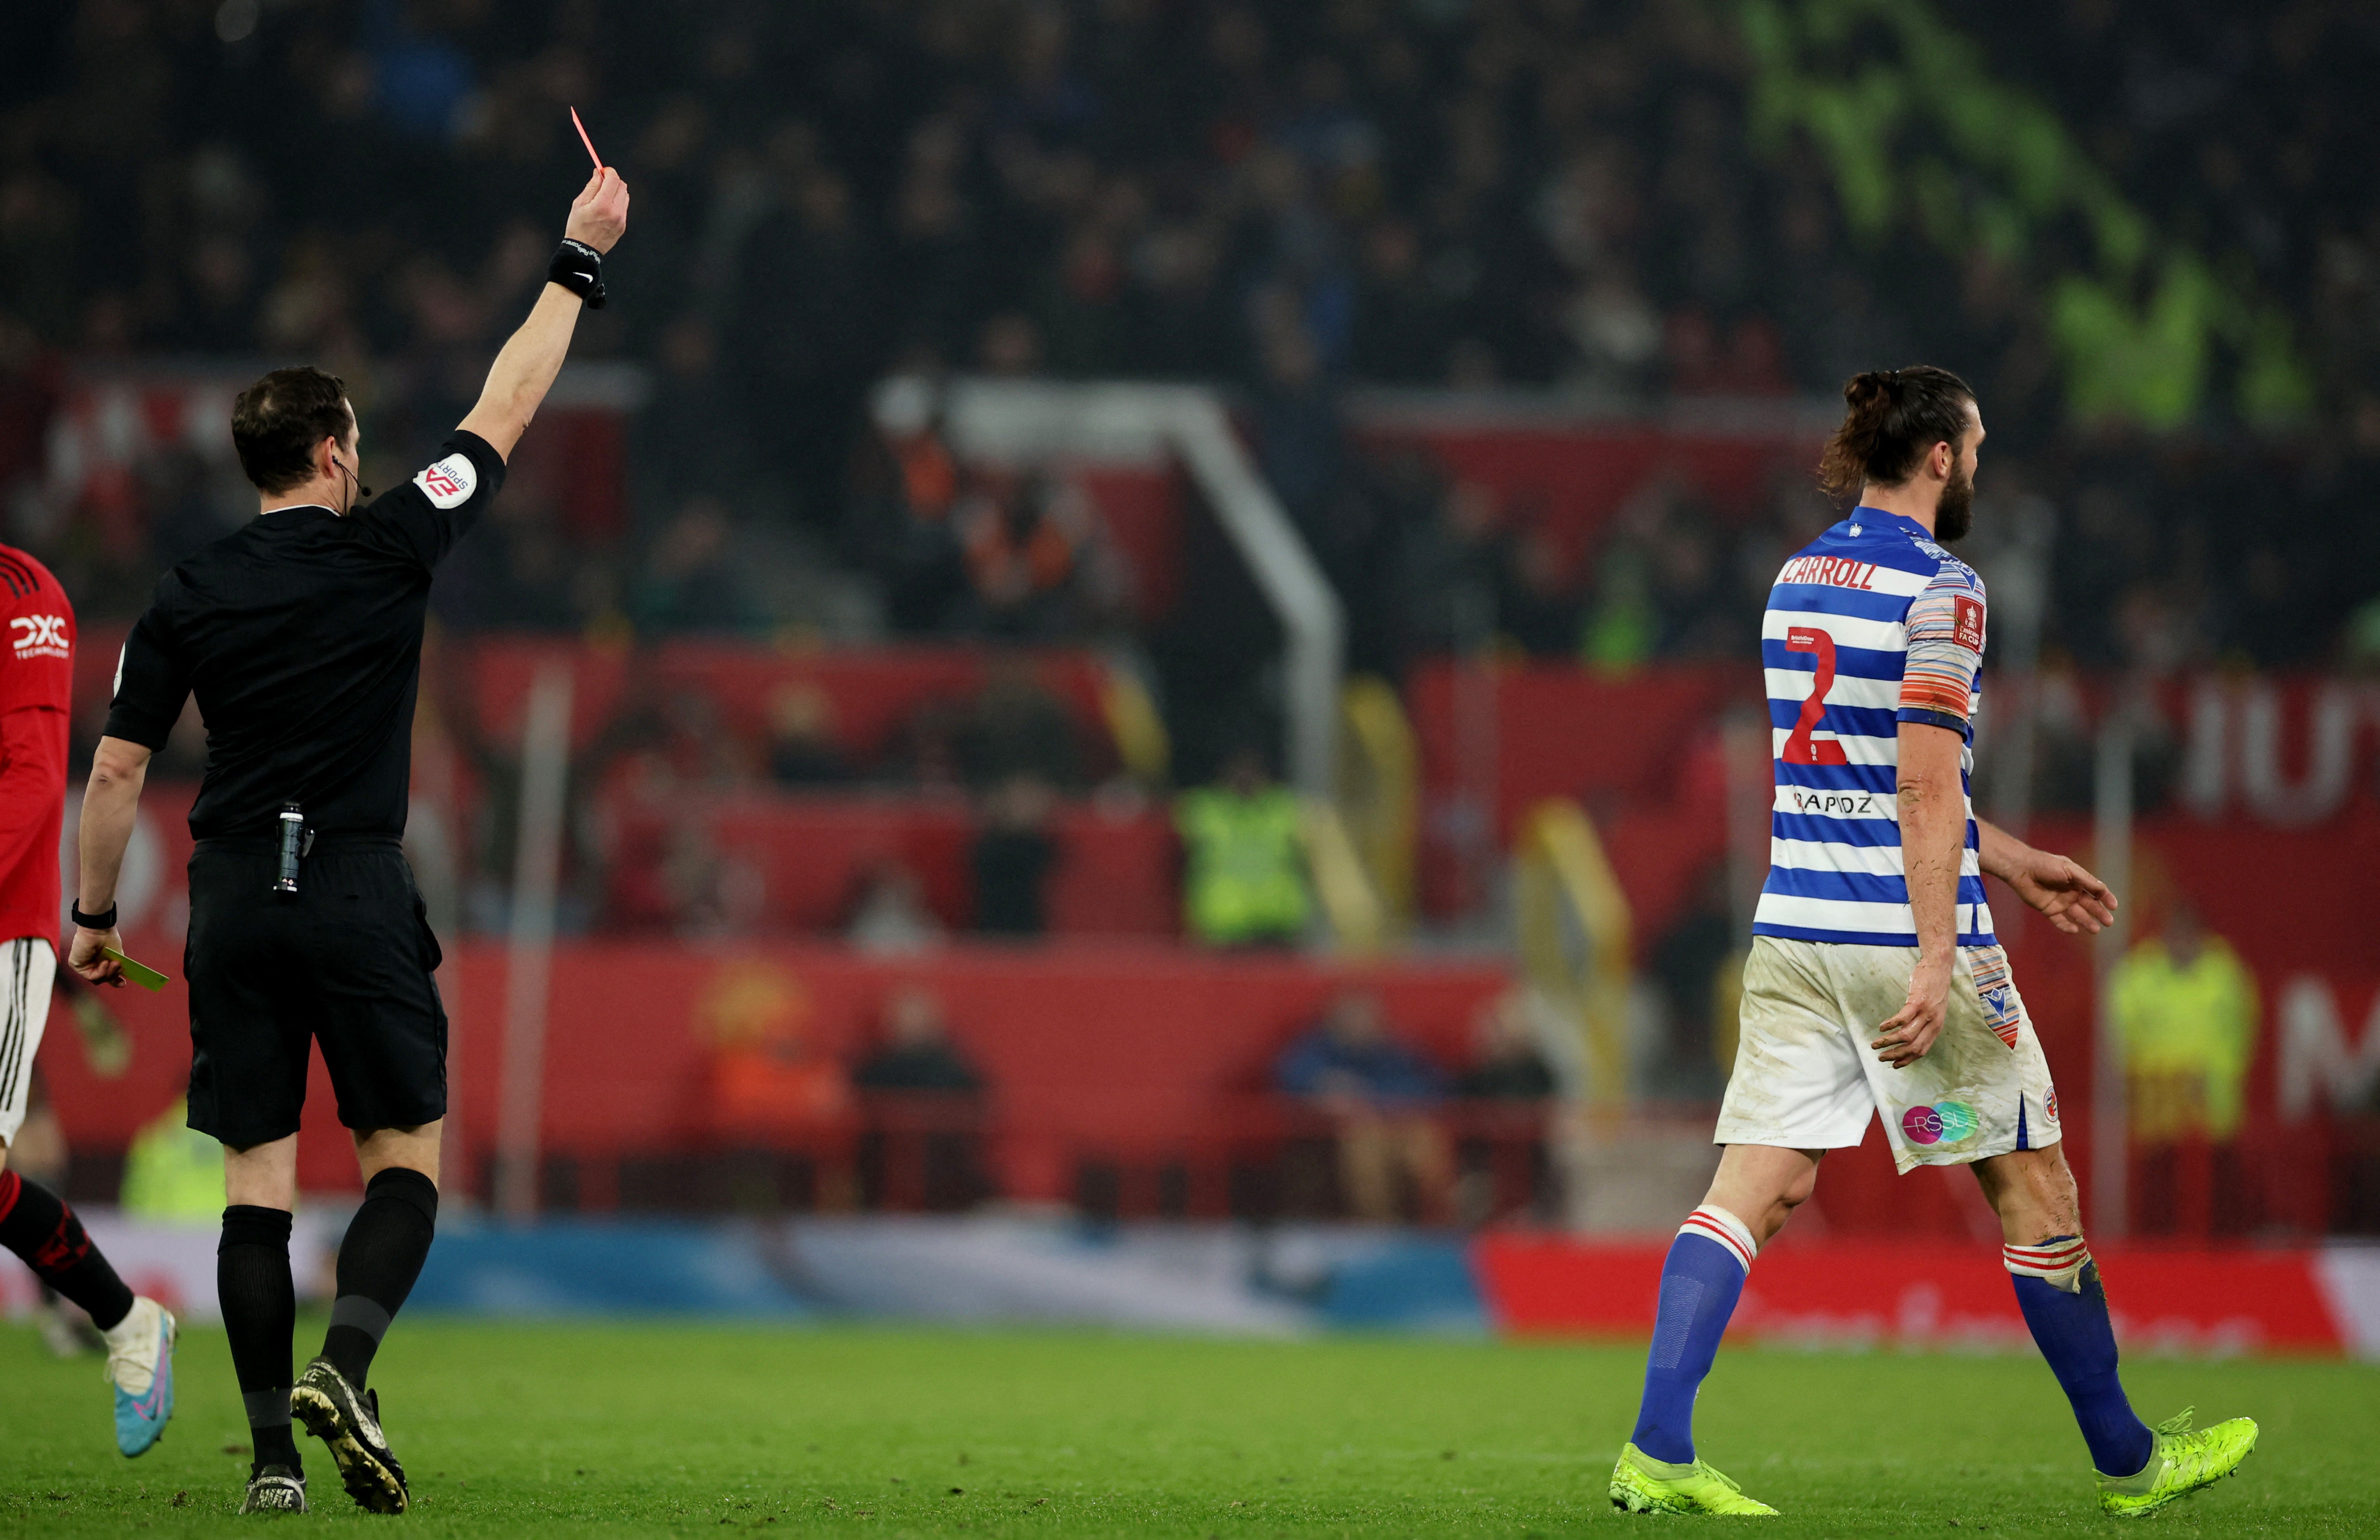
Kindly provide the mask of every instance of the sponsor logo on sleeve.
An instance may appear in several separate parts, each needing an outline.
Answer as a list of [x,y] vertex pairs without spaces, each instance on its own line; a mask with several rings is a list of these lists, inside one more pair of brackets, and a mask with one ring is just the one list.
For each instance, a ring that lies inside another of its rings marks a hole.
[[8,623],[14,654],[19,660],[44,658],[64,659],[70,657],[70,641],[67,634],[67,618],[60,614],[21,616],[11,619]]
[[1954,640],[1958,646],[1980,653],[1985,644],[1985,609],[1980,601],[1959,595],[1954,600],[1956,616]]
[[457,454],[444,458],[419,473],[414,480],[434,506],[443,510],[455,508],[470,498],[476,491],[477,478],[476,469],[467,455]]

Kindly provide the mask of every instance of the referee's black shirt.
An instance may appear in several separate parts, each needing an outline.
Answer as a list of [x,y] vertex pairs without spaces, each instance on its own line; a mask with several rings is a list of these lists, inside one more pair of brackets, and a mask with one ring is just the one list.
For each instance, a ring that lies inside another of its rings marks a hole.
[[285,802],[299,802],[309,826],[328,832],[403,833],[408,806],[410,729],[419,687],[419,652],[433,569],[495,496],[504,476],[504,459],[478,435],[458,430],[416,478],[344,517],[321,505],[268,512],[188,557],[160,577],[152,604],[125,643],[105,734],[159,749],[194,691],[208,733],[205,777],[188,819],[194,838],[269,834]]

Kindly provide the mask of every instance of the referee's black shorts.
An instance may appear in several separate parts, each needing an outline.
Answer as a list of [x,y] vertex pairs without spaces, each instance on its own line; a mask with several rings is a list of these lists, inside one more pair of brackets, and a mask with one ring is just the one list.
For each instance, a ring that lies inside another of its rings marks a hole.
[[442,955],[398,841],[393,836],[322,835],[302,862],[297,895],[274,893],[278,847],[272,838],[200,841],[189,862],[189,920],[185,952],[194,1053],[188,1097],[188,1126],[240,1149],[297,1133],[307,1085],[310,1039],[320,1043],[344,1125],[356,1131],[419,1126],[444,1115],[447,1021],[432,978]]

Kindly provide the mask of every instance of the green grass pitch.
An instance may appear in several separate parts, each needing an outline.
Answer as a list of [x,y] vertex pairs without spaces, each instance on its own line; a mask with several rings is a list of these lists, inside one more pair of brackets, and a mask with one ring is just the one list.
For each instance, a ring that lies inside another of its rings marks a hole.
[[[772,1533],[1244,1536],[1331,1534],[1530,1536],[1672,1529],[1689,1521],[1623,1516],[1608,1507],[1604,1481],[1633,1415],[1641,1349],[1355,1338],[1276,1343],[1103,1335],[679,1325],[525,1325],[403,1320],[375,1367],[392,1437],[412,1477],[415,1511],[393,1522],[354,1510],[320,1445],[303,1437],[316,1524],[400,1524],[416,1535]],[[1814,1354],[1756,1350],[1724,1354],[1699,1407],[1702,1452],[1787,1515],[1762,1532],[1779,1535],[2050,1534],[2115,1531],[2093,1508],[2083,1449],[2046,1369],[2029,1357]],[[50,1535],[213,1533],[229,1527],[246,1469],[245,1433],[221,1332],[191,1329],[180,1346],[178,1411],[164,1443],[136,1462],[115,1455],[98,1361],[53,1361],[28,1327],[0,1325],[0,1534]],[[2140,1409],[2155,1419],[2195,1401],[2203,1415],[2256,1414],[2265,1436],[2241,1474],[2147,1522],[2180,1534],[2344,1535],[2380,1533],[2380,1369],[2341,1364],[2140,1361],[2127,1370]]]

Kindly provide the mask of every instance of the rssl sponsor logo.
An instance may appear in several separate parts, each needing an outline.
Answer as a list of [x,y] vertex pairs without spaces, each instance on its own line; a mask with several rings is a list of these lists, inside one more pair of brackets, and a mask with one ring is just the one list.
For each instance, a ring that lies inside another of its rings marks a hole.
[[1910,1143],[1922,1146],[1957,1143],[1974,1134],[1978,1122],[1973,1109],[1958,1101],[1945,1101],[1932,1106],[1917,1106],[1907,1109],[1901,1116],[1901,1125],[1904,1136]]

